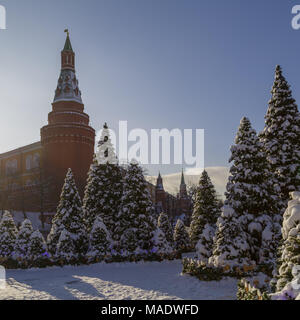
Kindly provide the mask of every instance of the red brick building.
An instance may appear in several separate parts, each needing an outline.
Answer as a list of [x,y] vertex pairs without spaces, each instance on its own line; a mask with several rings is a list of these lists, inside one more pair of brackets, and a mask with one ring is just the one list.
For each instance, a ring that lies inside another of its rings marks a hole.
[[191,200],[188,195],[183,171],[182,170],[181,178],[181,182],[179,188],[179,192],[176,197],[170,194],[164,190],[163,182],[163,178],[162,178],[160,173],[159,173],[156,184],[155,189],[155,204],[157,213],[164,212],[168,214],[172,218],[177,217],[182,215],[189,216],[191,215],[192,207]]
[[[27,212],[41,212],[43,217],[47,220],[47,213],[54,213],[56,209],[66,173],[69,167],[73,170],[77,186],[82,197],[89,168],[93,158],[95,142],[95,131],[89,124],[89,116],[85,113],[75,69],[75,56],[68,32],[64,48],[61,52],[61,69],[52,105],[52,109],[48,115],[48,124],[41,128],[41,141],[4,153],[0,155],[0,209],[6,209]],[[175,197],[164,191],[161,175],[159,175],[156,186],[149,184],[152,199],[158,213],[164,211],[172,217],[178,216],[184,213],[191,213],[191,203],[187,195],[183,172],[179,194]]]
[[2,208],[8,208],[21,211],[54,212],[56,208],[65,176],[68,168],[72,168],[81,196],[83,193],[89,168],[93,158],[95,141],[95,131],[89,124],[89,117],[84,111],[84,105],[82,101],[75,70],[75,56],[68,32],[64,48],[61,53],[61,68],[52,108],[48,116],[48,124],[41,129],[41,141],[0,155],[0,166],[1,204]]

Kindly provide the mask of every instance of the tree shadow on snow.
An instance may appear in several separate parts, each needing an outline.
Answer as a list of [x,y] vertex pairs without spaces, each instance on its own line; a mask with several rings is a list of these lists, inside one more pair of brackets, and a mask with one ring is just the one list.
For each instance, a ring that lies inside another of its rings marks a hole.
[[[70,274],[60,275],[59,274],[61,270],[58,269],[52,276],[50,269],[48,276],[43,272],[43,274],[39,274],[40,270],[30,271],[25,274],[19,271],[12,274],[8,271],[7,278],[11,278],[18,282],[22,288],[29,286],[28,291],[31,290],[41,292],[41,297],[47,294],[56,299],[63,300],[76,300],[93,297],[96,298],[105,299],[105,297],[92,285],[81,280]],[[80,295],[77,298],[75,294]],[[28,296],[28,300],[32,298]],[[73,273],[70,269],[70,273]],[[74,290],[74,293],[71,292]]]

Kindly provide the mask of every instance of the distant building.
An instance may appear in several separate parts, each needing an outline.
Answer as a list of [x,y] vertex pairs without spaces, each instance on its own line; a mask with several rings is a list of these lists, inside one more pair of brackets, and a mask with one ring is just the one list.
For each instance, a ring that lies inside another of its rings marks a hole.
[[54,212],[56,208],[68,167],[72,168],[79,191],[83,195],[84,187],[86,183],[87,173],[93,158],[95,141],[95,131],[89,124],[89,117],[84,111],[84,105],[82,101],[75,70],[75,56],[68,32],[64,48],[61,53],[61,70],[51,111],[48,116],[48,124],[41,129],[41,140],[36,143],[13,150],[0,155],[0,167],[1,209],[8,208],[21,211]]
[[149,183],[149,188],[152,200],[155,205],[156,212],[158,213],[164,212],[168,214],[171,219],[184,215],[187,217],[191,215],[192,208],[192,204],[191,200],[188,195],[183,171],[182,170],[181,181],[177,196],[172,195],[165,191],[163,184],[163,179],[160,172],[157,179],[156,186]]
[[[56,89],[51,111],[48,115],[48,124],[40,129],[41,141],[4,153],[0,155],[0,210],[8,209],[24,212],[42,212],[42,220],[49,223],[57,206],[67,170],[71,168],[74,174],[77,186],[82,197],[86,183],[88,170],[93,159],[95,142],[95,131],[89,124],[89,116],[85,113],[75,69],[75,56],[68,32],[63,50],[61,52],[61,70]],[[165,192],[161,175],[158,176],[156,186],[149,183],[150,194],[158,214],[163,211],[172,217],[190,213],[191,203],[187,193],[183,172],[180,187],[177,197]]]

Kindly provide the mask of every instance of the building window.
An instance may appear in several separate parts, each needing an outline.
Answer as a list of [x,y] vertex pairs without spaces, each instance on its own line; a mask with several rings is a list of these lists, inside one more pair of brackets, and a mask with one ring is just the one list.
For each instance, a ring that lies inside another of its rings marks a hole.
[[32,164],[32,156],[30,155],[26,157],[26,170],[31,170]]
[[10,161],[7,161],[6,164],[6,174],[9,174],[10,172]]
[[33,168],[39,168],[40,166],[40,156],[37,152],[35,155],[34,153],[33,160]]
[[8,175],[16,173],[18,168],[18,163],[16,159],[12,159],[14,160],[10,160],[6,162],[6,174]]

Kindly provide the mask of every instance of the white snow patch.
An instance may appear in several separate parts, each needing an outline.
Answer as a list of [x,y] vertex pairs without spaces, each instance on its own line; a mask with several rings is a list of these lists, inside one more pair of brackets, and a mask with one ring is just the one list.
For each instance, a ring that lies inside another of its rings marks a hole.
[[169,299],[174,300],[188,299],[193,300],[229,300],[236,299],[237,283],[236,279],[225,279],[221,281],[203,282],[193,277],[185,275],[181,275],[182,265],[180,260],[173,261],[130,263],[117,263],[107,264],[101,263],[88,266],[80,266],[76,267],[68,266],[62,268],[58,267],[53,267],[45,269],[13,270],[7,270],[7,284],[5,289],[0,289],[0,299],[37,300],[46,300],[51,299],[68,300],[79,299],[88,300],[93,299],[102,300],[106,299],[113,300],[152,300],[156,299],[161,300]]

